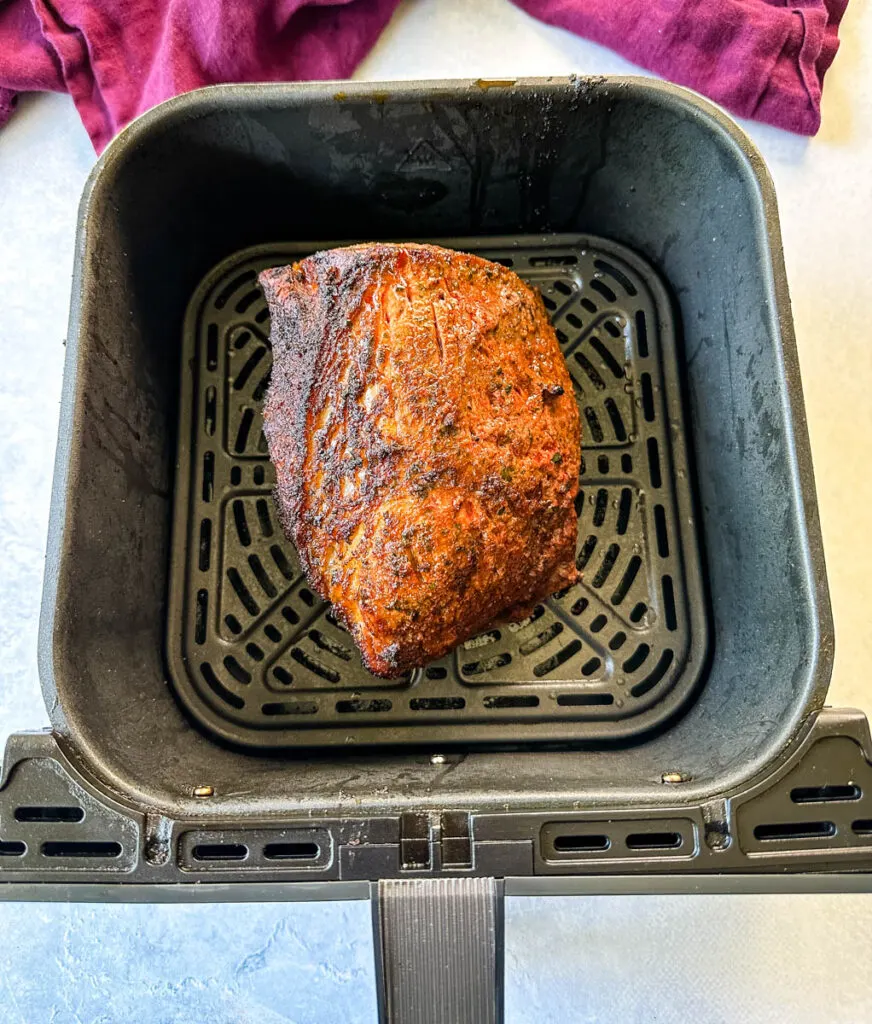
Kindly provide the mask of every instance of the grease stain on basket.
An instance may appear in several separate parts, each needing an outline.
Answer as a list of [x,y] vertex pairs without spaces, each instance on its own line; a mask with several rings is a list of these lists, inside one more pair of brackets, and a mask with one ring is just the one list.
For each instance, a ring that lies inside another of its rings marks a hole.
[[510,88],[516,85],[517,79],[488,79],[480,78],[475,81],[475,85],[480,89],[485,90],[496,88]]

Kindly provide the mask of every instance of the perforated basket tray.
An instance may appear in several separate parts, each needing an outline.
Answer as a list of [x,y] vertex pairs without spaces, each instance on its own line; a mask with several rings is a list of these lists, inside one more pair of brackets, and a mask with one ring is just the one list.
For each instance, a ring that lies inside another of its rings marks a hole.
[[631,252],[611,242],[577,235],[454,240],[439,243],[504,263],[541,290],[566,357],[582,415],[583,453],[578,501],[580,583],[539,606],[526,622],[491,628],[439,661],[398,680],[385,681],[367,673],[349,636],[302,578],[294,548],[279,529],[272,498],[274,477],[261,427],[260,407],[271,369],[268,310],[254,277],[261,268],[294,261],[328,244],[274,245],[245,250],[224,261],[204,279],[188,307],[182,350],[181,409],[167,637],[168,658],[177,695],[197,721],[229,740],[261,748],[321,744],[604,739],[637,735],[675,712],[697,683],[708,644],[700,568],[693,518],[671,309],[654,270]]

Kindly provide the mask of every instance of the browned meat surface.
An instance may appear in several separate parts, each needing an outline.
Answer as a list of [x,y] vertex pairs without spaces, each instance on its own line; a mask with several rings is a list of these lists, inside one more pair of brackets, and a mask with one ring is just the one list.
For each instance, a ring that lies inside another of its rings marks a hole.
[[321,252],[292,266],[267,270],[260,277],[271,311],[274,366],[264,409],[265,431],[277,476],[277,496],[283,526],[296,546],[307,577],[351,631],[371,672],[393,677],[443,655],[497,619],[522,618],[540,600],[575,581],[576,515],[574,509],[580,462],[580,424],[570,377],[540,296],[508,269],[474,256],[425,245],[372,244]]

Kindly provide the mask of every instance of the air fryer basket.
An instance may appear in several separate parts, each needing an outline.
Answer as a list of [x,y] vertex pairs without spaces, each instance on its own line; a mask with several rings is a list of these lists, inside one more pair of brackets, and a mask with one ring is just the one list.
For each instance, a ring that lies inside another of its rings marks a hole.
[[[0,781],[0,872],[6,880],[46,879],[53,872],[78,881],[348,881],[438,874],[503,876],[759,871],[870,864],[872,800],[868,729],[861,715],[823,711],[833,639],[774,198],[763,164],[732,122],[688,93],[647,79],[224,86],[174,99],[127,128],[102,156],[82,206],[41,629],[41,673],[54,734],[12,738]],[[576,256],[578,279],[565,282],[578,300],[604,259],[637,289],[637,298],[600,279],[617,296],[607,312],[595,287],[602,363],[590,362],[617,406],[631,396],[615,386],[630,383],[638,437],[625,448],[602,446],[586,452],[589,523],[604,514],[597,546],[614,544],[625,479],[641,480],[640,558],[675,560],[635,584],[660,580],[653,618],[633,624],[663,645],[664,631],[682,671],[635,699],[660,697],[638,716],[618,696],[642,680],[620,666],[628,688],[608,676],[616,616],[624,613],[608,591],[607,624],[596,630],[593,604],[577,614],[562,608],[564,630],[589,656],[573,648],[554,676],[550,647],[528,664],[524,679],[490,676],[483,687],[466,666],[485,659],[489,642],[448,661],[445,678],[397,686],[390,711],[339,711],[335,702],[369,699],[364,678],[356,676],[346,696],[344,670],[307,644],[346,644],[323,624],[307,623],[299,588],[290,602],[300,623],[245,619],[226,602],[243,601],[226,569],[249,566],[248,592],[260,586],[249,554],[256,555],[278,594],[286,581],[266,537],[267,464],[256,450],[235,451],[242,420],[217,430],[214,449],[190,431],[205,420],[215,387],[215,417],[242,415],[261,377],[259,363],[238,383],[259,345],[242,338],[246,292],[231,291],[217,312],[221,276],[309,248],[315,240],[460,239],[467,247],[506,256],[506,238],[520,241],[519,253]],[[207,569],[200,569],[204,454],[214,452]],[[325,702],[312,728],[268,703]],[[538,696],[537,709],[484,707],[486,696]],[[638,295],[647,305],[648,365],[633,330]],[[465,708],[411,708],[417,692],[435,698],[464,696]],[[199,686],[203,661],[244,707]],[[675,500],[655,501],[649,440],[657,442],[663,491]],[[561,695],[611,694],[612,704],[558,703]],[[667,545],[662,556],[652,502],[663,506]],[[194,332],[183,341],[186,308],[196,292]],[[633,381],[614,376],[623,343]],[[306,729],[327,743],[343,730],[342,744],[306,747]],[[676,609],[675,632],[662,578],[669,574]],[[183,343],[195,358],[179,386]],[[280,663],[292,675],[285,691],[273,671]],[[211,369],[209,323],[219,324]],[[292,655],[340,676],[337,684]],[[236,680],[226,657],[252,677]]]

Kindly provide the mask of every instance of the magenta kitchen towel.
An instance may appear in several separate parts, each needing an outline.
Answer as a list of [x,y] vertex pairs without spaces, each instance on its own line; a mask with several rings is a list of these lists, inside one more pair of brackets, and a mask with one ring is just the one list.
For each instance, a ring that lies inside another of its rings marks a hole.
[[[209,84],[251,81],[323,80],[347,77],[369,52],[400,0],[148,0],[0,0],[0,126],[10,115],[18,92],[69,91],[98,153],[134,117],[170,96]],[[651,71],[706,94],[736,114],[768,122],[799,133],[814,134],[820,126],[820,101],[824,75],[838,49],[838,26],[849,0],[512,0],[530,15],[605,45]]]
[[0,0],[0,125],[10,114],[15,93],[36,90],[69,91],[98,153],[119,130],[139,114],[171,96],[213,83],[347,78],[372,47],[400,0],[51,0]]

